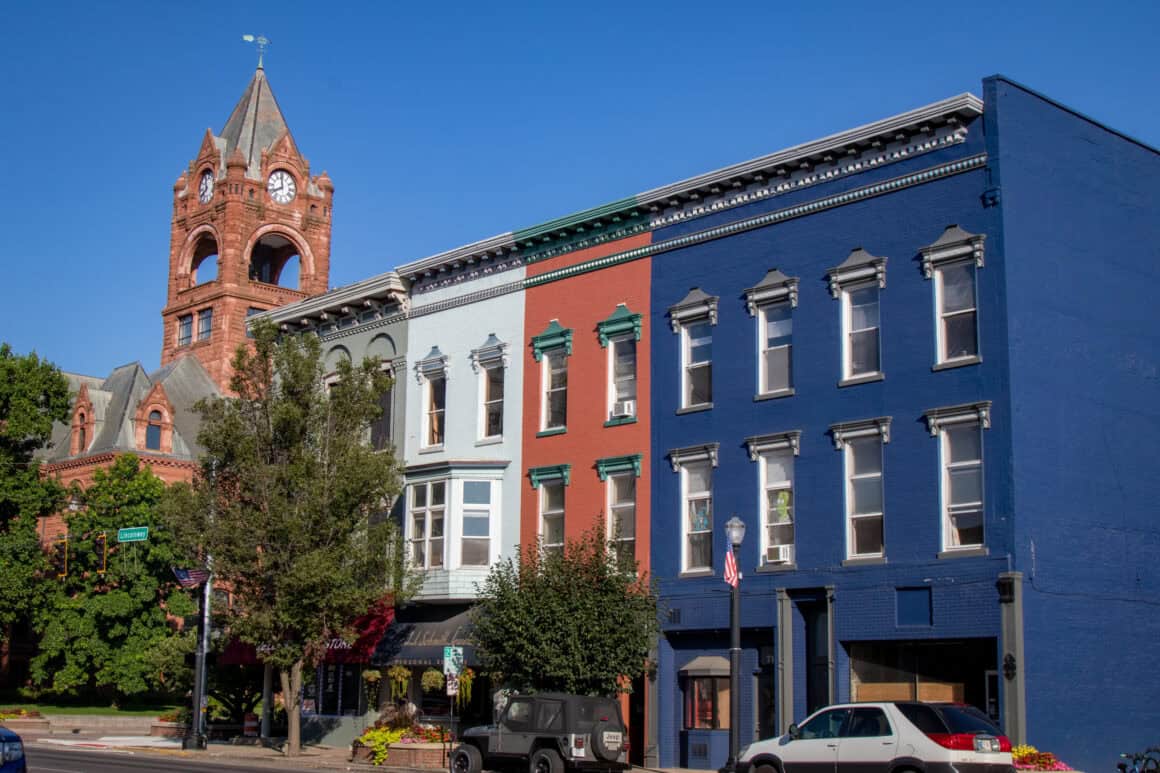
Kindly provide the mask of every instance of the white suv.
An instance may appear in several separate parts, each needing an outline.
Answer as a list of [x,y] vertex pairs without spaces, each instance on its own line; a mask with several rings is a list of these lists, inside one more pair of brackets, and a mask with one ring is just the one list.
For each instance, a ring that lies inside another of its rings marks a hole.
[[846,703],[822,708],[799,725],[791,725],[786,735],[758,741],[742,749],[737,764],[737,773],[816,773],[827,770],[839,773],[871,771],[886,773],[906,771],[957,771],[961,773],[1014,773],[1010,742],[986,715],[974,707],[961,704],[907,702]]

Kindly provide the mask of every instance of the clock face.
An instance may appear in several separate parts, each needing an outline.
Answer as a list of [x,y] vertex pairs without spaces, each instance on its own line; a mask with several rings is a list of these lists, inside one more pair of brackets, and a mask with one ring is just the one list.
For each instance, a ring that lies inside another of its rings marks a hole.
[[296,194],[296,184],[293,177],[289,173],[284,170],[277,170],[272,173],[268,179],[267,189],[269,194],[274,201],[281,204],[286,204],[293,200]]
[[200,202],[204,204],[209,202],[212,198],[214,187],[214,180],[212,171],[208,170],[201,175],[198,188],[198,197]]

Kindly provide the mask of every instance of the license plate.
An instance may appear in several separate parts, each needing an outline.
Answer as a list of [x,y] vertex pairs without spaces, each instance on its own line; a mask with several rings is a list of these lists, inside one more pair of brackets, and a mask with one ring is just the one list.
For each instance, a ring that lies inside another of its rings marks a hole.
[[985,736],[976,736],[974,740],[974,747],[976,752],[1000,752],[1000,744],[997,738]]
[[622,733],[618,731],[604,731],[602,736],[604,745],[610,749],[618,749],[622,742]]

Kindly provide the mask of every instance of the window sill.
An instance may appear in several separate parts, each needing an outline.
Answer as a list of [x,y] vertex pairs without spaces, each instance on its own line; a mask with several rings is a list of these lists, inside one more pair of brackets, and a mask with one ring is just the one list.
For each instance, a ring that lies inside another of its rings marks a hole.
[[710,410],[713,408],[713,402],[702,404],[677,409],[675,413],[678,415],[682,415]]
[[603,426],[607,428],[617,426],[637,423],[638,419],[636,416],[630,416],[626,417],[618,417],[612,418],[605,422]]
[[706,569],[687,570],[679,573],[678,578],[682,579],[705,578],[714,576],[714,571],[711,567]]
[[535,437],[540,438],[563,434],[567,432],[567,427],[557,427],[544,430],[537,433]]
[[954,549],[947,549],[942,551],[937,554],[937,559],[948,559],[974,557],[984,557],[989,555],[988,547],[982,546],[971,547]]
[[503,436],[495,436],[477,440],[474,445],[477,447],[484,446],[503,444]]
[[883,372],[876,372],[857,376],[840,380],[837,384],[838,388],[873,382],[882,381],[886,378]]
[[785,572],[796,571],[797,567],[796,562],[788,563],[772,563],[764,564],[756,568],[755,572],[759,574],[773,574]]
[[792,388],[781,390],[775,392],[761,393],[755,395],[753,399],[755,402],[783,398],[793,396],[796,391]]
[[981,356],[976,356],[960,358],[934,364],[930,369],[934,372],[979,364],[982,362]]
[[430,454],[442,452],[444,449],[443,443],[438,445],[424,447],[419,449],[418,454]]
[[852,566],[875,565],[883,565],[888,563],[886,556],[874,556],[870,557],[858,557],[845,559],[841,563],[842,567]]

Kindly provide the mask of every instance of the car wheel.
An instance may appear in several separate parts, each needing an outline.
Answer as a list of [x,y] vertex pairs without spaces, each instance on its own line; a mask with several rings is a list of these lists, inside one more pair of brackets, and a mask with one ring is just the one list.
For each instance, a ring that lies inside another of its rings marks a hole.
[[534,752],[530,759],[529,767],[530,773],[562,773],[563,769],[563,762],[558,752],[553,749],[547,748],[542,748]]
[[754,773],[779,773],[779,772],[776,766],[770,763],[764,763],[759,765],[754,769]]
[[478,748],[469,744],[460,744],[452,753],[450,762],[452,773],[482,773],[482,756]]
[[[617,759],[623,747],[623,728],[618,725],[607,720],[600,720],[594,726],[592,734],[592,748],[596,757],[602,760],[611,762]],[[605,732],[617,732],[621,733],[621,742],[614,745],[605,742]]]

